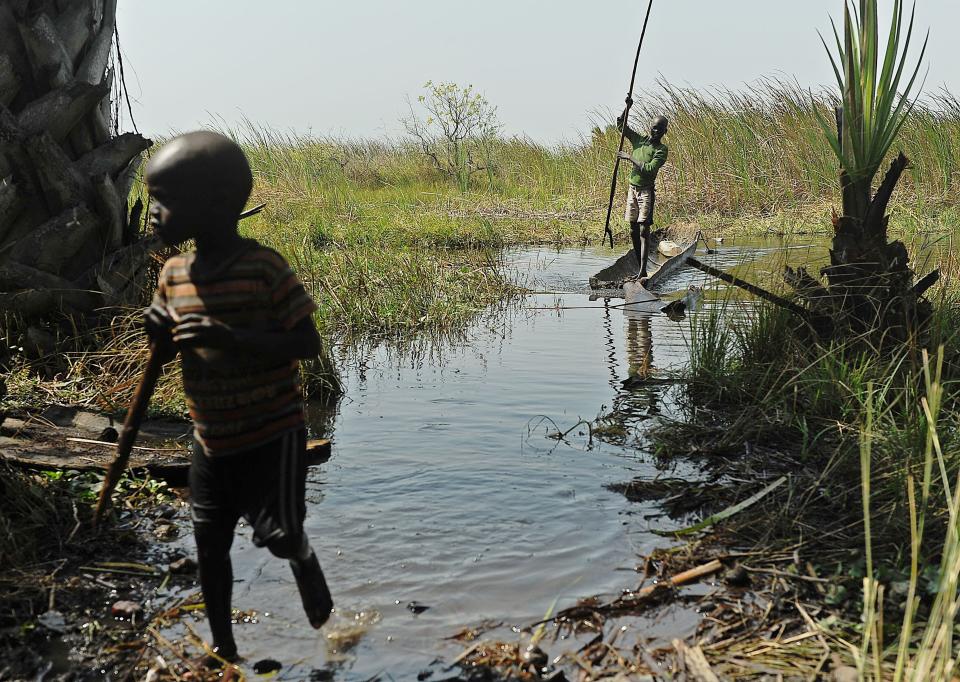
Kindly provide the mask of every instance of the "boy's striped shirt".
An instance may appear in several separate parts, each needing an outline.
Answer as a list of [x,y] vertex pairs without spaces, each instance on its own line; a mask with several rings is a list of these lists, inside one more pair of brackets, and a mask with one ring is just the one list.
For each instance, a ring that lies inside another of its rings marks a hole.
[[[297,362],[275,362],[241,351],[224,352],[212,349],[196,348],[181,351],[183,381],[188,407],[195,426],[195,437],[209,456],[230,454],[254,448],[305,425]],[[195,252],[180,254],[168,260],[161,271],[155,302],[165,306],[175,322],[190,313],[208,316],[235,328],[269,331],[289,330],[318,308],[284,259],[274,251],[250,240],[243,249],[213,272],[198,276],[193,270]]]

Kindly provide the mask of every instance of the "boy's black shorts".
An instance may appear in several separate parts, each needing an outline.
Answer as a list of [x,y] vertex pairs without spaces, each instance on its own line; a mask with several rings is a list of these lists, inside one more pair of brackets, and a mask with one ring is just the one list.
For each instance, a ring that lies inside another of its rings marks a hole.
[[195,441],[189,476],[193,524],[212,524],[219,530],[232,532],[239,518],[243,517],[254,529],[253,542],[260,547],[279,541],[293,541],[300,537],[305,516],[306,444],[305,428],[285,434],[273,441],[245,452],[217,457],[207,456]]

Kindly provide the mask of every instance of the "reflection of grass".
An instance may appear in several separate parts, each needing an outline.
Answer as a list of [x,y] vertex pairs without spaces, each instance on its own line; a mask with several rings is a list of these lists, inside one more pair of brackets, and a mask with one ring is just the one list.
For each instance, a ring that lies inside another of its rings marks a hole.
[[607,440],[613,442],[617,442],[621,441],[628,435],[629,431],[624,423],[613,418],[604,418],[602,417],[592,423],[592,435],[599,440]]

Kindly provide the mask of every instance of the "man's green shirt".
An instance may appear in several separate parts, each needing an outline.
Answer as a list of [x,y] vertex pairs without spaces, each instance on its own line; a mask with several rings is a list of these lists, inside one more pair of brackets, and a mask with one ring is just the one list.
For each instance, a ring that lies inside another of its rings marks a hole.
[[642,135],[627,127],[625,134],[633,146],[632,159],[641,166],[633,165],[629,180],[630,184],[640,188],[652,188],[659,170],[664,164],[667,158],[668,152],[667,146],[661,143],[652,144],[648,136]]

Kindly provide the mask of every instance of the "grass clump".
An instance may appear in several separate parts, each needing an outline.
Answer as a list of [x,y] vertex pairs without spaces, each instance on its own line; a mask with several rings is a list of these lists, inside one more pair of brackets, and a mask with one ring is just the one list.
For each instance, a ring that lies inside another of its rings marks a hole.
[[0,571],[4,574],[58,553],[71,531],[79,522],[74,520],[69,496],[65,495],[55,479],[25,473],[0,460],[0,544]]
[[[945,287],[924,337],[893,351],[879,352],[863,338],[825,342],[789,312],[767,304],[758,305],[752,315],[737,316],[721,308],[691,321],[691,367],[680,392],[685,415],[679,423],[663,423],[652,437],[660,457],[686,452],[705,459],[714,485],[705,513],[745,498],[744,480],[755,490],[780,476],[788,476],[787,487],[726,522],[717,532],[729,542],[763,552],[795,550],[822,576],[830,576],[832,586],[821,598],[847,616],[843,622],[823,627],[846,646],[863,679],[936,679],[956,657],[953,630],[960,597],[957,582],[960,517],[960,440],[956,439],[960,415],[960,296]],[[938,349],[932,361],[925,349]]]
[[246,233],[280,252],[291,264],[320,308],[315,319],[323,336],[347,343],[364,339],[393,339],[418,332],[441,333],[463,324],[488,305],[520,293],[520,289],[506,277],[498,253],[487,250],[426,248],[387,237],[381,240],[369,234],[360,239],[340,236],[326,239],[318,246],[314,231],[304,226],[266,228],[261,223],[245,226]]

